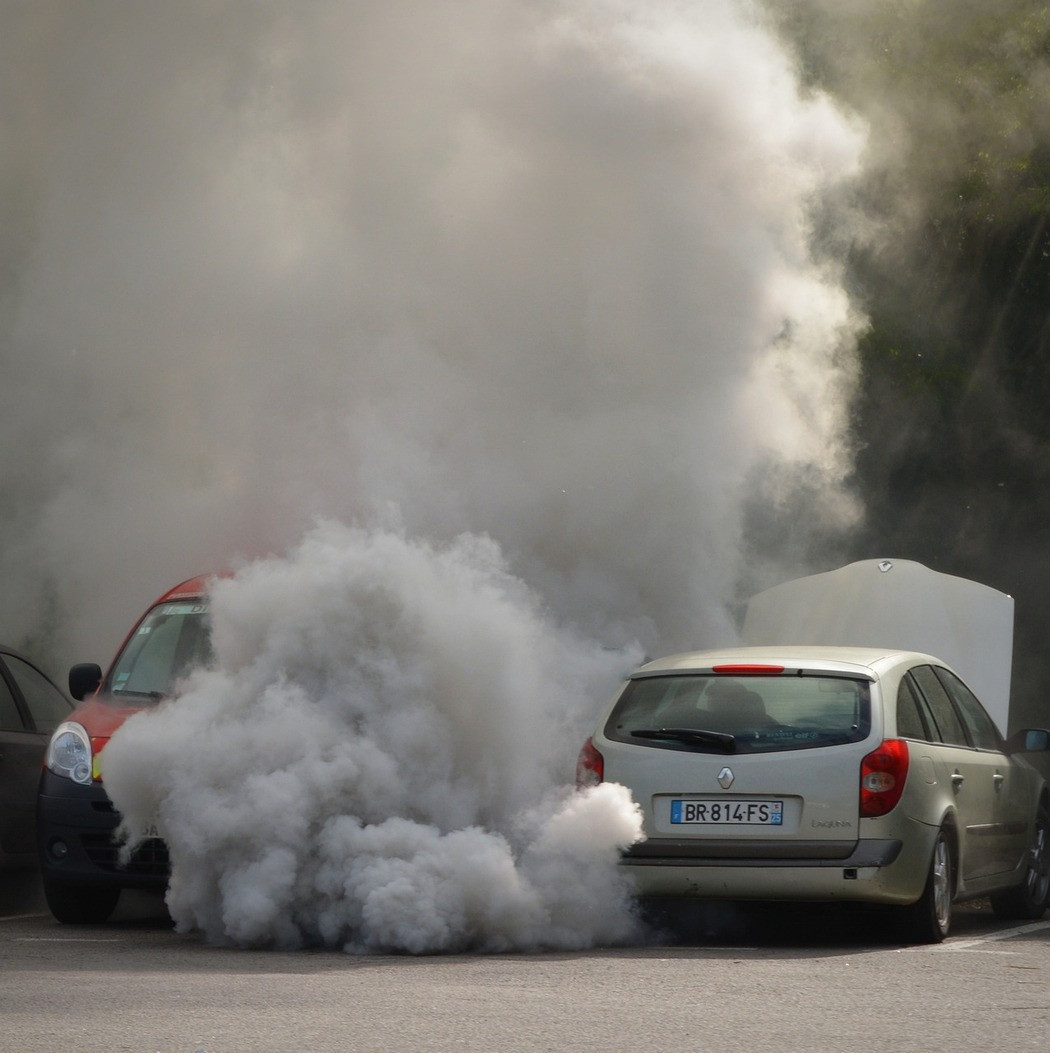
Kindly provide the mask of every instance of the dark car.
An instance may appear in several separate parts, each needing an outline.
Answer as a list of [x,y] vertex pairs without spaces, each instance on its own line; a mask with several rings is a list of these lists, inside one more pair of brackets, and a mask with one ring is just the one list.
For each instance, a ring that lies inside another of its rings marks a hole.
[[29,659],[5,646],[0,646],[0,869],[17,869],[36,866],[34,833],[37,789],[43,757],[50,735],[71,712],[73,704],[53,682]]
[[194,667],[207,663],[211,657],[206,577],[185,581],[160,597],[134,626],[105,676],[97,664],[74,665],[69,674],[70,694],[81,703],[56,729],[48,746],[40,779],[37,815],[37,840],[45,898],[52,913],[62,923],[85,924],[102,922],[112,914],[123,888],[166,889],[170,869],[166,845],[159,836],[147,837],[127,862],[121,861],[114,837],[120,818],[104,789],[99,759],[111,736],[129,716],[168,697],[177,681]]

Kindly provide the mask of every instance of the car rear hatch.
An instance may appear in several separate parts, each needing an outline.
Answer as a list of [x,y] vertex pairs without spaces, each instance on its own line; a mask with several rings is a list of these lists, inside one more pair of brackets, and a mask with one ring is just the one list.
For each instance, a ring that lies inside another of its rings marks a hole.
[[704,671],[664,671],[654,675],[636,674],[612,709],[596,744],[604,759],[604,780],[628,785],[643,812],[646,840],[629,853],[638,860],[657,855],[787,859],[792,858],[835,859],[848,857],[855,850],[859,827],[859,783],[862,758],[872,749],[872,676],[855,670],[724,666]]

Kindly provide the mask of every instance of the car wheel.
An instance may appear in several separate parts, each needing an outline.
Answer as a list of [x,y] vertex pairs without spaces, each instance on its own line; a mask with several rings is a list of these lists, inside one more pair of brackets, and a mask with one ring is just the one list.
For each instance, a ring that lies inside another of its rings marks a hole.
[[938,943],[944,940],[950,930],[954,889],[954,862],[950,840],[945,830],[941,829],[937,836],[923,893],[916,903],[901,909],[902,934],[908,943]]
[[120,888],[103,888],[58,882],[44,881],[45,898],[49,909],[58,921],[67,924],[94,924],[105,922],[113,913],[120,895]]
[[1023,882],[1014,888],[994,894],[990,898],[993,910],[997,917],[1008,919],[1038,919],[1045,913],[1050,899],[1050,810],[1045,802],[1041,802],[1033,827],[1033,835],[1027,854],[1027,866]]

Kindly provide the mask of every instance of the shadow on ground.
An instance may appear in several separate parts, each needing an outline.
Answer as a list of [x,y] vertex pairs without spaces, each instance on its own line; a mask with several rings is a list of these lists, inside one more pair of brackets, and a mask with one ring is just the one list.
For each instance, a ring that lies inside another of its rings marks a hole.
[[34,869],[12,871],[0,871],[0,917],[6,916],[41,913],[47,910],[38,874]]
[[[666,946],[697,947],[714,945],[812,948],[901,946],[909,943],[893,913],[884,908],[856,904],[754,903],[671,900],[646,903],[644,917],[655,941]],[[986,901],[976,900],[954,905],[951,936],[979,934],[1004,924],[996,919]]]
[[[0,918],[30,915],[45,915],[49,913],[38,872],[34,870],[0,871]],[[171,925],[162,894],[133,890],[124,890],[110,921],[117,922],[136,922],[149,925]]]

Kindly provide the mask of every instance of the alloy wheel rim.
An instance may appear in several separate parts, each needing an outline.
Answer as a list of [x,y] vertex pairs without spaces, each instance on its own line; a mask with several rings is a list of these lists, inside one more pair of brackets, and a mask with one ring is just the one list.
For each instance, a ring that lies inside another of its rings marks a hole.
[[950,921],[951,899],[950,876],[950,858],[947,843],[941,838],[936,846],[933,864],[933,882],[934,906],[937,925],[942,932],[946,932]]
[[1029,892],[1034,902],[1044,902],[1050,892],[1050,845],[1047,838],[1048,823],[1041,816],[1037,823],[1031,848],[1027,883]]

